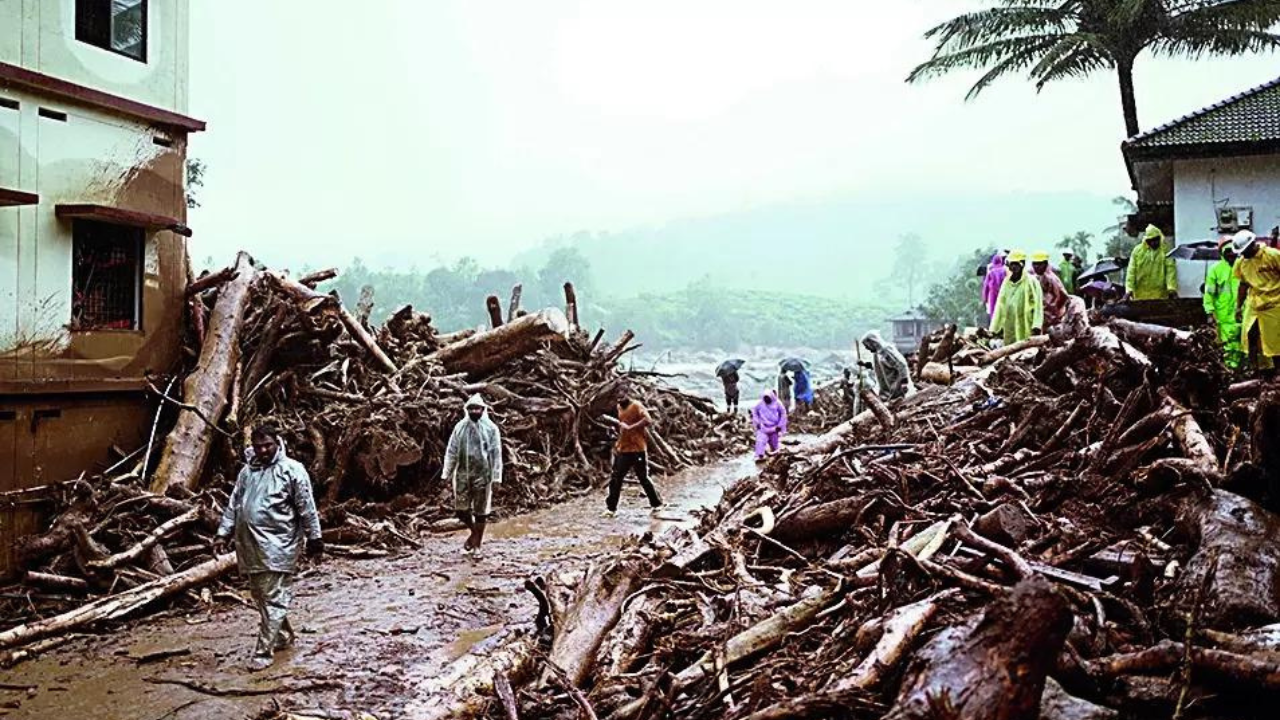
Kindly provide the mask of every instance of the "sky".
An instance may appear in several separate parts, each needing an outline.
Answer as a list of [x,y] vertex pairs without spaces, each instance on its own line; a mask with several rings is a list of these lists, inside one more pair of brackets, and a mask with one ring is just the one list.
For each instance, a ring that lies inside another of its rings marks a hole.
[[[339,265],[358,255],[374,266],[430,266],[469,255],[496,266],[547,237],[581,231],[620,231],[769,206],[856,199],[1009,196],[1031,193],[1086,192],[1109,198],[1130,189],[1118,148],[1124,132],[1113,75],[1053,84],[1040,93],[1019,78],[1008,78],[968,104],[963,99],[972,74],[907,86],[903,78],[933,50],[922,34],[974,2],[916,0],[876,3],[827,0],[382,0],[360,3],[317,3],[312,0],[208,0],[191,3],[191,114],[209,122],[209,131],[193,137],[189,151],[210,168],[190,222],[196,231],[191,256],[225,265],[241,247],[275,267]],[[1276,77],[1276,56],[1191,62],[1146,57],[1137,66],[1138,105],[1146,129]]]

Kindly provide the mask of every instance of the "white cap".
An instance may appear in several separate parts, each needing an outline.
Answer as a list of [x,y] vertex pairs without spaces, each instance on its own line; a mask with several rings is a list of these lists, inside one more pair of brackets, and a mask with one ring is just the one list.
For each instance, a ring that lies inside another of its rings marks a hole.
[[1256,242],[1257,238],[1255,234],[1248,230],[1241,230],[1232,237],[1232,247],[1237,255],[1243,254],[1246,250]]

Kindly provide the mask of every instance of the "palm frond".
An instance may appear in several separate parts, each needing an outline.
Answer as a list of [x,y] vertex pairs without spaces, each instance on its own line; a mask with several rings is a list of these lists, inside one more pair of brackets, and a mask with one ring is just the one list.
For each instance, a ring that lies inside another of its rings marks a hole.
[[1019,68],[1031,65],[1041,53],[1050,47],[1061,38],[1056,33],[1047,35],[1025,36],[994,41],[955,52],[938,55],[913,69],[906,81],[912,83],[942,75],[955,70],[964,69],[979,69],[995,63],[1002,64],[1011,61],[1019,62]]
[[1017,35],[1033,35],[1069,31],[1074,23],[1072,13],[1066,8],[1069,4],[1058,7],[1037,6],[1024,0],[1018,0],[1016,6],[990,9],[964,14],[936,26],[925,33],[925,38],[936,41],[936,54],[959,51],[999,39]]
[[1247,30],[1266,30],[1280,23],[1280,0],[1183,0],[1174,3],[1167,9],[1170,27],[1192,27]]
[[1056,42],[1056,38],[1047,38],[1036,44],[1025,45],[1023,51],[1010,55],[993,66],[974,83],[966,94],[966,101],[974,99],[997,79],[1008,74],[1022,70],[1034,64],[1038,56],[1052,48]]
[[1230,56],[1261,52],[1280,50],[1280,34],[1263,31],[1244,31],[1222,32],[1207,29],[1194,31],[1183,28],[1178,34],[1159,38],[1149,46],[1155,56],[1174,57],[1185,57],[1196,59],[1206,56]]
[[1085,35],[1079,35],[1065,38],[1048,51],[1028,74],[1035,80],[1037,91],[1041,91],[1048,83],[1062,79],[1083,77],[1095,71],[1115,66],[1114,60]]

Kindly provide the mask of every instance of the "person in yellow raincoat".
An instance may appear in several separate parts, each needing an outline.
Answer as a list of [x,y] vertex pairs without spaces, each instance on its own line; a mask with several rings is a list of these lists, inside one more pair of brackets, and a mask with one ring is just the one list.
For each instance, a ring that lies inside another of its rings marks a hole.
[[1028,339],[1033,335],[1040,334],[1044,326],[1044,306],[1041,286],[1039,280],[1025,272],[1026,253],[1015,249],[1007,258],[1008,274],[1000,288],[990,326],[990,333],[1000,336],[1007,345]]
[[1159,300],[1177,297],[1178,285],[1175,260],[1166,254],[1173,248],[1167,246],[1163,232],[1154,225],[1148,225],[1144,233],[1142,241],[1136,245],[1131,254],[1127,268],[1125,286],[1127,299],[1138,300]]
[[1274,372],[1275,357],[1280,356],[1280,251],[1264,246],[1251,231],[1240,231],[1233,239],[1233,246],[1238,256],[1233,273],[1240,282],[1237,304],[1237,316],[1242,322],[1242,335],[1255,366]]
[[1237,259],[1230,237],[1223,237],[1219,244],[1220,260],[1209,269],[1205,279],[1203,294],[1203,308],[1210,321],[1217,329],[1220,341],[1223,345],[1224,359],[1227,366],[1233,369],[1241,368],[1245,357],[1241,343],[1241,328],[1236,316],[1237,300],[1240,281],[1234,276],[1234,265]]

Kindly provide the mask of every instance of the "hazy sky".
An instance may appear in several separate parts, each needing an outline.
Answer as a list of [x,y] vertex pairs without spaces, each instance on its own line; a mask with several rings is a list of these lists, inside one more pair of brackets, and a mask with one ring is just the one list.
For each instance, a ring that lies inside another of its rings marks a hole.
[[[902,78],[931,52],[922,32],[966,7],[956,0],[901,0],[885,3],[824,0],[372,0],[362,3],[318,3],[313,0],[203,0],[192,3],[192,114],[209,122],[209,131],[194,138],[190,152],[210,164],[201,209],[192,212],[193,258],[226,261],[242,246],[275,266],[328,265],[359,255],[376,264],[432,264],[467,254],[497,264],[546,236],[582,230],[623,230],[757,206],[824,199],[1074,191],[1112,195],[1129,190],[1118,148],[1124,131],[1113,76],[1053,85],[1040,94],[1017,78],[996,85],[975,102],[962,101],[970,76],[907,86]],[[1139,111],[1145,129],[1277,76],[1276,56],[1178,63],[1143,56],[1137,72]]]

